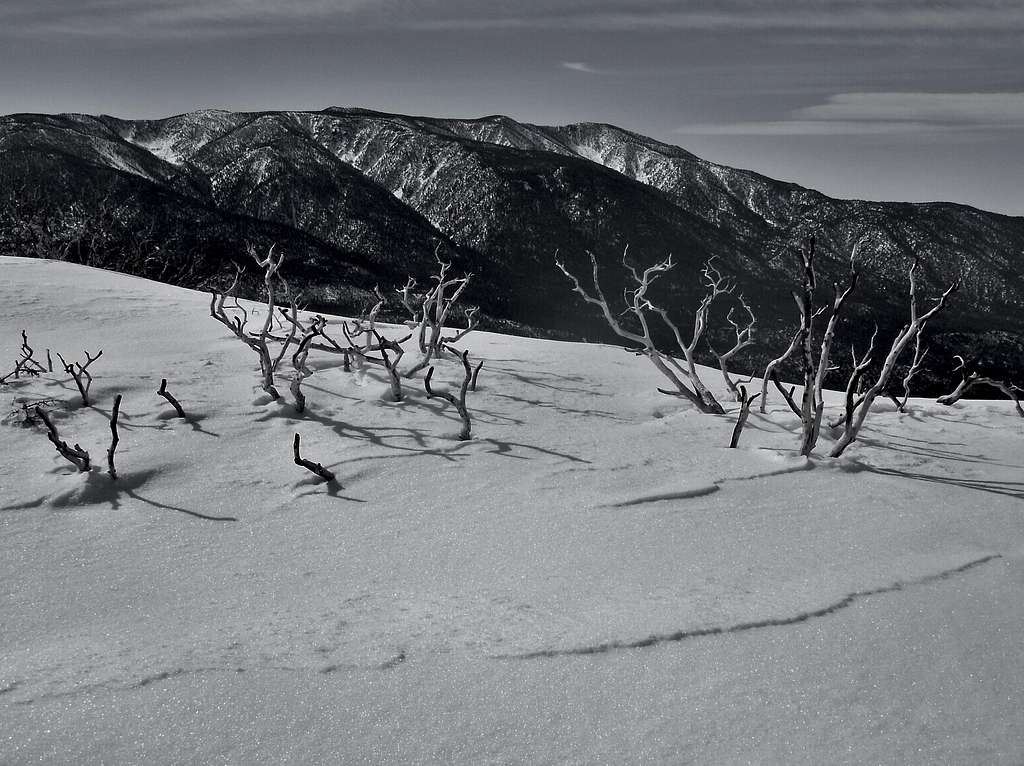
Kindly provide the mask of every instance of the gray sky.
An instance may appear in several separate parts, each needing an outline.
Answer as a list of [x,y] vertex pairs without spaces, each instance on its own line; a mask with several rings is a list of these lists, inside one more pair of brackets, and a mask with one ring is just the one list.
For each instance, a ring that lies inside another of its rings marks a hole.
[[336,104],[435,116],[481,116],[500,112],[524,121],[551,124],[587,120],[610,122],[682,146],[706,158],[810,186],[835,196],[893,200],[949,200],[1024,216],[1024,0],[681,0],[517,0],[60,0],[2,0],[0,7],[0,113],[78,111],[132,117],[164,116],[198,108],[257,109],[317,109]]

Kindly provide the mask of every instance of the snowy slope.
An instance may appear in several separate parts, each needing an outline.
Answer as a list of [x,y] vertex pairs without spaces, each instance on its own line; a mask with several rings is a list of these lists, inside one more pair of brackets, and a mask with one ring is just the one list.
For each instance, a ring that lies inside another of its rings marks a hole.
[[[105,351],[94,365],[96,406],[75,407],[74,384],[59,374],[0,387],[1,415],[21,396],[57,396],[68,405],[56,420],[64,438],[80,442],[103,465],[112,397],[124,394],[117,483],[99,469],[84,478],[58,457],[42,432],[5,419],[0,431],[0,763],[317,763],[1019,763],[1024,757],[1024,605],[1023,422],[1006,402],[971,402],[948,409],[920,400],[905,417],[880,407],[847,460],[805,462],[794,456],[796,419],[774,403],[766,417],[753,413],[739,450],[728,450],[733,417],[702,416],[656,392],[657,372],[621,349],[477,333],[465,345],[486,364],[470,406],[476,417],[473,441],[459,443],[456,413],[410,384],[406,403],[393,404],[377,371],[344,373],[332,357],[316,356],[305,418],[258,391],[254,355],[208,316],[205,295],[122,275],[36,259],[0,259],[0,355],[13,360],[24,328],[36,350]],[[291,439],[298,431],[305,455],[335,470],[343,489],[324,485],[291,462]],[[194,419],[185,424],[155,395],[161,376]],[[446,358],[434,373],[439,383],[458,379],[457,364]]]

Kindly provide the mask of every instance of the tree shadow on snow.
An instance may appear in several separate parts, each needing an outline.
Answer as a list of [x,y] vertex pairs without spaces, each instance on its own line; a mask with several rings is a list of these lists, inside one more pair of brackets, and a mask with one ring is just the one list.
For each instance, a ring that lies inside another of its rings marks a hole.
[[855,465],[860,470],[881,475],[939,484],[1017,499],[1024,500],[1024,481],[1003,481],[967,478],[948,475],[936,475],[907,470],[881,467],[872,465],[862,461],[856,461]]
[[115,481],[97,468],[85,474],[68,474],[64,483],[70,485],[54,493],[49,493],[35,500],[1,507],[2,511],[24,510],[48,505],[53,508],[63,510],[106,504],[113,510],[121,510],[124,496],[159,509],[171,510],[208,521],[238,521],[235,517],[212,516],[196,511],[155,501],[138,494],[136,490],[141,487],[159,471],[152,470],[120,475]]

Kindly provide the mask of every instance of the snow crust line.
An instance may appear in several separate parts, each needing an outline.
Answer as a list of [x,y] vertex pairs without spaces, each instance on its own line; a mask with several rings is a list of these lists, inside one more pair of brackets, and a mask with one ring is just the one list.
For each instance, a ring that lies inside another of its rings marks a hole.
[[718,492],[723,484],[772,477],[814,469],[815,464],[812,460],[805,458],[796,464],[747,476],[728,477],[715,480],[709,483],[678,490],[670,490],[636,497],[598,507],[621,508],[667,500],[697,498]]
[[525,660],[571,656],[581,656],[607,653],[617,650],[639,649],[713,635],[725,635],[767,628],[788,626],[831,615],[850,606],[858,600],[878,595],[901,591],[908,587],[925,585],[945,580],[1001,558],[1002,554],[992,554],[966,563],[960,566],[912,580],[899,581],[878,588],[852,592],[836,602],[816,610],[804,612],[785,618],[772,618],[731,625],[680,631],[668,634],[656,634],[634,641],[612,641],[594,645],[560,649],[542,650],[520,654],[496,655],[493,659],[520,659]]

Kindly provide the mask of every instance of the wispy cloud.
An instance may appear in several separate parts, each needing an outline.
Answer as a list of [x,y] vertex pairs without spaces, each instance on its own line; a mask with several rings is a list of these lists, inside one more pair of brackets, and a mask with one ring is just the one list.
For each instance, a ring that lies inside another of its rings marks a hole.
[[1018,92],[984,93],[859,92],[834,94],[826,102],[796,110],[793,115],[797,119],[833,121],[855,120],[860,121],[922,121],[947,125],[968,124],[1004,125],[1017,126],[1024,125],[1024,93]]
[[599,70],[592,67],[585,62],[571,61],[564,61],[560,63],[562,68],[574,71],[593,74],[599,73]]
[[1024,6],[1003,0],[948,0],[940,4],[930,0],[817,0],[685,0],[671,4],[658,0],[624,0],[596,3],[579,0],[523,0],[514,6],[501,3],[456,0],[445,3],[445,11],[422,14],[416,12],[432,6],[414,3],[405,23],[421,28],[502,29],[532,27],[618,30],[671,29],[739,31],[762,30],[866,31],[897,32],[956,32],[983,30],[1001,32],[1024,30]]
[[493,0],[292,0],[286,3],[273,0],[6,0],[0,6],[0,34],[55,33],[74,35],[176,35],[184,32],[231,35],[260,30],[286,32],[308,29],[333,30],[368,28],[435,30],[535,29],[646,30],[667,29],[734,32],[767,31],[809,31],[821,33],[958,34],[983,32],[991,35],[1024,34],[1024,4],[1010,0],[900,0],[728,0],[602,0],[522,0],[514,5]]
[[984,93],[859,92],[834,94],[823,102],[792,110],[785,119],[684,125],[676,129],[676,133],[694,135],[753,135],[768,136],[813,135],[864,135],[946,133],[986,130],[1024,129],[1024,92]]

